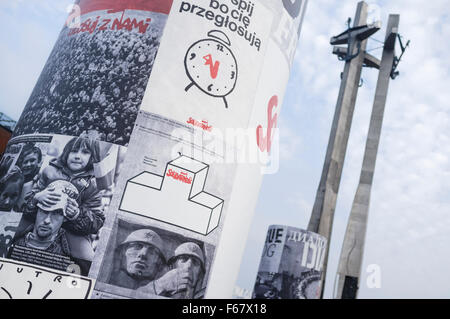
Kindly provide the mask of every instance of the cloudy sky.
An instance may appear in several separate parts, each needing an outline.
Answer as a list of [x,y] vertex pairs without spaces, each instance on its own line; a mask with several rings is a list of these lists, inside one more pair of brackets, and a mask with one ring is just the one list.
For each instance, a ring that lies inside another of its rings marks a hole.
[[[390,12],[401,14],[400,33],[412,42],[399,68],[401,75],[391,83],[388,99],[372,194],[360,294],[360,298],[450,298],[450,276],[447,271],[450,265],[449,245],[450,241],[450,164],[449,160],[450,114],[448,85],[450,81],[448,41],[450,34],[449,18],[450,10],[446,1],[392,0],[388,1],[367,1],[373,5],[372,16],[379,14],[385,28]],[[255,274],[267,227],[271,224],[284,224],[303,228],[307,227],[321,172],[338,93],[343,63],[331,54],[330,37],[344,31],[346,18],[353,17],[358,1],[310,0],[281,116],[282,159],[279,174],[265,177],[238,284],[244,288],[252,287],[251,274]],[[335,216],[332,238],[325,296],[331,297],[343,236],[359,178],[377,77],[376,70],[365,69],[362,76],[364,83],[359,92]],[[369,289],[366,284],[367,265],[378,264],[381,270],[381,289]],[[373,36],[378,40],[384,39],[384,28]],[[381,46],[375,41],[369,41],[368,50]],[[372,54],[380,56],[382,50],[372,50]]]
[[[391,0],[387,1],[368,1],[372,6],[371,17],[380,17],[385,27],[389,13],[401,14],[400,33],[412,42],[399,68],[401,75],[391,83],[373,188],[360,294],[361,298],[450,298],[450,277],[447,273],[450,264],[450,207],[450,110],[449,69],[450,9],[446,0]],[[243,288],[252,289],[267,228],[270,224],[284,224],[302,228],[307,227],[321,172],[339,87],[343,63],[331,54],[330,37],[344,31],[346,19],[354,16],[357,0],[310,0],[279,124],[281,131],[281,160],[279,173],[265,177],[248,240],[242,268],[237,284]],[[0,0],[0,71],[0,111],[15,119],[19,117],[66,18],[66,7],[73,1],[65,0]],[[364,69],[363,74],[364,83],[359,92],[335,216],[325,296],[330,298],[337,267],[337,263],[348,217],[359,178],[377,76],[376,70]],[[365,283],[367,265],[378,264],[381,270],[381,289],[369,289]],[[367,46],[373,55],[381,55],[380,43],[371,40]],[[373,38],[382,40],[385,33],[384,27]]]

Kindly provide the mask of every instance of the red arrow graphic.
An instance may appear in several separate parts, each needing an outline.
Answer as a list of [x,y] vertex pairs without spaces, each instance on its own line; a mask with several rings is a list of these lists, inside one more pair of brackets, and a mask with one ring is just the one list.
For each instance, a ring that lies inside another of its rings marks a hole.
[[213,61],[211,54],[209,54],[203,57],[203,58],[205,61],[205,65],[209,65],[210,67],[210,73],[212,78],[215,79],[217,76],[219,68],[220,62],[218,61]]

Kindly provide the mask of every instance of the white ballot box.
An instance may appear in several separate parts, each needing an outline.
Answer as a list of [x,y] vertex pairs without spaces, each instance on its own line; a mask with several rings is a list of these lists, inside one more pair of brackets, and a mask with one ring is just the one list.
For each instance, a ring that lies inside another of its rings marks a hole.
[[165,172],[163,176],[147,172],[143,172],[127,182],[120,206],[121,210],[145,216],[202,234],[207,235],[218,226],[224,201],[217,197],[206,192],[204,188],[208,173],[209,165],[185,156],[181,156],[167,164]]

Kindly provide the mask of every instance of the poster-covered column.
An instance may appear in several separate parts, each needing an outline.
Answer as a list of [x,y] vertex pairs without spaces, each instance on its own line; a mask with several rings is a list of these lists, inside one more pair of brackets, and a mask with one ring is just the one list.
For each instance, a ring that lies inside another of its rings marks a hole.
[[23,214],[10,241],[5,246],[5,258],[65,271],[79,271],[91,281],[86,287],[94,287],[92,298],[231,298],[263,173],[275,173],[277,160],[276,125],[294,54],[306,1],[198,0],[194,1],[80,0],[80,26],[64,28],[26,107],[7,153],[2,160],[8,194],[18,195],[13,205],[9,199],[3,205],[7,215]]
[[[297,41],[304,2],[296,1],[296,6],[290,7],[294,2],[214,0],[184,1],[174,0],[161,44],[130,142],[116,194],[113,199],[90,275],[97,279],[93,298],[231,298],[239,269],[245,241],[263,174],[277,171],[269,165],[272,144],[276,123]],[[137,255],[145,247],[153,251],[145,259]]]
[[252,296],[255,299],[320,299],[321,293],[321,279],[326,246],[327,240],[323,236],[297,228],[286,226],[273,225],[269,227]]
[[[274,18],[272,22],[265,60],[258,84],[258,89],[254,100],[253,109],[248,126],[250,140],[248,153],[257,153],[259,159],[256,163],[251,161],[241,164],[237,170],[230,207],[231,212],[223,231],[223,240],[216,258],[214,284],[210,290],[211,296],[219,298],[224,290],[234,297],[250,298],[251,296],[247,294],[242,295],[239,287],[235,285],[244,251],[246,240],[254,214],[261,183],[265,174],[273,174],[277,172],[279,166],[278,121],[289,76],[294,57],[307,4],[307,1],[288,1],[266,1],[262,2],[273,14]],[[238,237],[234,234],[243,234]],[[229,276],[221,276],[225,273]]]
[[[87,278],[108,211],[135,121],[158,49],[172,1],[168,0],[140,1],[134,0],[78,0],[59,36],[27,103],[0,163],[0,278],[5,298],[88,298],[91,292],[95,278]],[[72,290],[72,283],[80,283],[81,290]],[[85,277],[75,277],[68,273],[75,273]]]

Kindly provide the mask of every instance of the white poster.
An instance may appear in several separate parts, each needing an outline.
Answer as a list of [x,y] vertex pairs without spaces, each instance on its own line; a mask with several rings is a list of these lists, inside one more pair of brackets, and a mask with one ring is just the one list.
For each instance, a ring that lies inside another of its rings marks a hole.
[[272,13],[259,2],[241,1],[241,7],[237,0],[209,0],[189,1],[175,0],[164,32],[164,36],[153,72],[148,85],[141,109],[180,121],[188,121],[192,119],[199,122],[206,121],[213,131],[217,129],[221,131],[231,127],[243,128],[247,127],[262,68],[269,39]]
[[89,299],[95,280],[66,272],[56,271],[48,268],[36,266],[20,262],[0,258],[0,299]]

